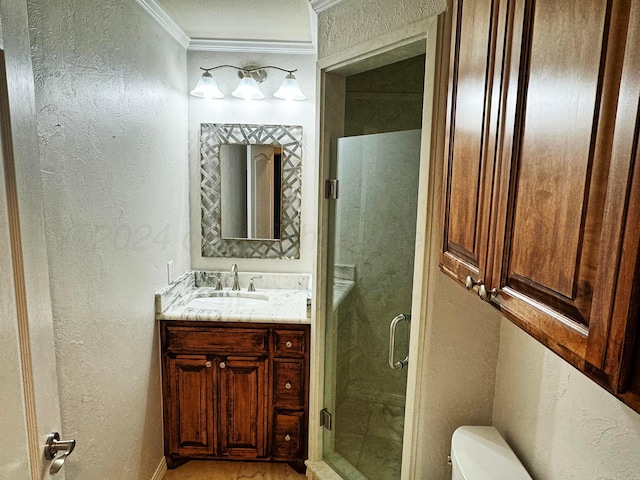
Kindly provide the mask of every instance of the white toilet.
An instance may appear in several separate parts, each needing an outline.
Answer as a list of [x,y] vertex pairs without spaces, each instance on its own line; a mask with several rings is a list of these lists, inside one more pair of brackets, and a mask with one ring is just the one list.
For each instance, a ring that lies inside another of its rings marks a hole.
[[452,480],[533,480],[500,434],[493,426],[462,426],[455,431],[452,437],[451,450]]

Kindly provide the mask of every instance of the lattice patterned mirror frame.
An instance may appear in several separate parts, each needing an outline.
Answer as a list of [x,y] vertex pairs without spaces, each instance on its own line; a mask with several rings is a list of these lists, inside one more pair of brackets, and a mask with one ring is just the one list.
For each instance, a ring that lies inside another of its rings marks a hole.
[[[201,127],[200,195],[201,201],[201,220],[202,238],[201,251],[203,257],[261,258],[273,259],[298,259],[300,255],[300,244],[302,168],[302,126],[274,125],[227,124],[217,124],[203,123]],[[220,146],[225,144],[256,145],[273,145],[282,147],[282,171],[281,224],[280,239],[222,239],[221,184],[221,169]]]

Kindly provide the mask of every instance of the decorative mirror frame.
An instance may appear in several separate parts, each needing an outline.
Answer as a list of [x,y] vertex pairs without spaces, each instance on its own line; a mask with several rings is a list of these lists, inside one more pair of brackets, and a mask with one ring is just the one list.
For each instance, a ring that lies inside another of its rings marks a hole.
[[[200,185],[202,238],[201,251],[203,257],[265,258],[272,259],[298,259],[300,255],[301,195],[302,179],[302,127],[281,125],[218,124],[202,123],[201,128],[201,157],[200,168],[201,180]],[[281,179],[282,183],[280,239],[222,239],[221,182],[221,169],[220,146],[225,144],[256,145],[273,145],[282,147],[282,166]]]

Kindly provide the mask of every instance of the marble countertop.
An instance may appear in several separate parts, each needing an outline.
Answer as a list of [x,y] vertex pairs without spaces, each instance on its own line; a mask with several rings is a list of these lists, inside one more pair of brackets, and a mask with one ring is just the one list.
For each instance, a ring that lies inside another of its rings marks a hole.
[[[255,281],[256,291],[249,293],[243,287],[240,292],[233,292],[228,286],[221,291],[213,289],[210,280],[220,273],[212,272],[213,276],[205,272],[189,272],[156,294],[156,320],[216,321],[271,323],[294,323],[301,324],[310,323],[309,306],[310,302],[309,275],[263,274],[263,278]],[[251,295],[265,300],[254,302],[258,306],[226,306],[222,312],[213,308],[197,308],[187,305],[194,300],[210,297],[233,297],[238,295],[243,296]],[[245,276],[254,275],[254,273],[241,275],[241,286]]]

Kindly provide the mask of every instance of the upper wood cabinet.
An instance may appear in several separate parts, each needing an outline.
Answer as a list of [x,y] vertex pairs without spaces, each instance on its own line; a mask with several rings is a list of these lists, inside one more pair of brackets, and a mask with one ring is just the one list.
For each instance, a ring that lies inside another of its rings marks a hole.
[[443,226],[441,267],[463,284],[468,276],[477,281],[485,278],[487,266],[489,218],[490,213],[496,130],[497,106],[493,100],[499,98],[494,90],[494,73],[496,62],[496,33],[499,8],[498,2],[487,1],[460,0],[453,3],[453,35],[451,52],[447,123],[444,200],[443,207]]
[[[464,0],[458,3],[454,22],[448,127],[448,154],[444,188],[442,269],[463,283],[468,274],[484,297],[522,328],[631,405],[640,410],[640,388],[634,393],[638,307],[638,277],[640,200],[637,159],[638,151],[640,80],[639,0],[535,0]],[[474,19],[473,11],[491,11],[493,25],[488,43],[484,81],[468,68],[463,80],[462,59],[470,57],[461,50],[478,51],[478,45],[468,46],[463,40],[468,11],[470,29],[487,30],[486,21]],[[486,84],[474,100],[461,102],[460,85],[473,81]],[[458,124],[463,106],[471,105],[472,115],[476,115],[481,101],[483,122]],[[458,137],[477,146],[475,150],[457,148]],[[468,229],[475,238],[451,234],[461,229]],[[464,254],[458,253],[458,238],[464,238]],[[455,172],[465,170],[463,180],[458,180]]]

